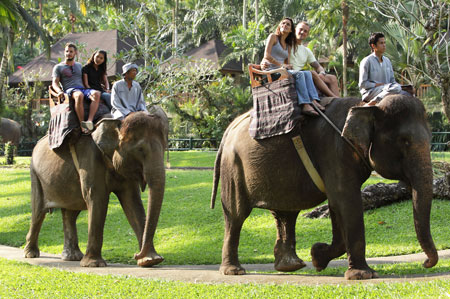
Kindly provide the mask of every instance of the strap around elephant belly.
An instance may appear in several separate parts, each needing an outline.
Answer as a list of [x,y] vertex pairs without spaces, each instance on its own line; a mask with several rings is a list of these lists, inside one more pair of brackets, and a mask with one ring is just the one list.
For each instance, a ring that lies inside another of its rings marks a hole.
[[292,137],[292,140],[296,149],[305,168],[311,178],[316,186],[321,192],[325,193],[325,189],[323,181],[315,168],[312,163],[312,162],[307,153],[300,135],[299,135]]

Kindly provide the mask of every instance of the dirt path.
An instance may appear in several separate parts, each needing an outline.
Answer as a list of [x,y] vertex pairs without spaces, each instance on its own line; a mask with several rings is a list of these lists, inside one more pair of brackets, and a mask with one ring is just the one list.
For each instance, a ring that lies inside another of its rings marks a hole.
[[[359,283],[362,281],[348,281],[344,279],[343,274],[339,276],[324,276],[304,274],[300,270],[291,274],[276,273],[274,274],[249,274],[241,276],[225,276],[218,273],[219,265],[186,265],[178,266],[162,265],[152,268],[141,268],[133,265],[115,264],[108,264],[108,267],[102,268],[88,268],[80,267],[78,262],[74,262],[62,261],[59,255],[55,255],[41,252],[41,257],[34,259],[25,259],[23,256],[23,249],[0,245],[0,256],[7,259],[29,263],[29,264],[55,268],[75,272],[89,273],[101,275],[124,275],[142,278],[158,279],[196,283],[205,283],[209,284],[224,283],[250,283],[261,284],[265,283],[276,284],[282,284],[286,283],[293,284],[311,285],[326,284],[344,284]],[[383,277],[364,281],[366,283],[423,281],[437,279],[450,279],[450,272],[444,273],[424,275],[396,276]],[[422,253],[409,255],[374,258],[368,258],[369,265],[411,262],[421,262],[425,260],[425,255]],[[257,271],[274,271],[273,264],[249,264],[244,266],[248,272]],[[338,260],[330,262],[330,267],[347,266],[347,260]],[[439,259],[446,259],[450,258],[450,250],[439,251]],[[312,268],[311,263],[307,263],[307,268]]]

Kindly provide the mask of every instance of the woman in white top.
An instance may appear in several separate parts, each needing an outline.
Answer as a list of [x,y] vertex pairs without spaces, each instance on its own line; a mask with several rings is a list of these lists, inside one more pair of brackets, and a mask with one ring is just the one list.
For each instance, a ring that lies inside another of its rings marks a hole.
[[294,24],[291,18],[285,17],[280,23],[277,28],[275,33],[270,34],[266,42],[266,45],[264,57],[261,63],[261,68],[264,70],[271,70],[279,68],[285,68],[294,76],[296,89],[299,103],[302,107],[302,113],[306,115],[315,116],[319,115],[310,104],[314,100],[319,100],[318,96],[313,83],[311,75],[305,72],[293,71],[292,66],[289,62],[290,53],[295,46],[296,42],[296,39],[294,31]]

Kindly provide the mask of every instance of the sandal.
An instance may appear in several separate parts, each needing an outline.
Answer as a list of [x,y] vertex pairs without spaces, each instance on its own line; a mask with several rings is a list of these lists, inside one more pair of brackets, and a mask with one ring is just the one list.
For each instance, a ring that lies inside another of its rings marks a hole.
[[94,125],[92,121],[82,121],[81,124],[81,128],[88,129],[86,130],[93,131],[94,127]]

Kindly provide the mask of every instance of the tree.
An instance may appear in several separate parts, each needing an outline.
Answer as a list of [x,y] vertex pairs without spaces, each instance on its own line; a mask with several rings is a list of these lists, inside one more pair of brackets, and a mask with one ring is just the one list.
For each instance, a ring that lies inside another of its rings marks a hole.
[[24,8],[15,1],[11,0],[3,0],[0,3],[0,52],[2,53],[0,65],[0,110],[2,105],[2,95],[8,64],[13,67],[12,58],[12,50],[15,34],[21,30],[22,26],[19,27],[19,24],[24,23],[26,30],[35,31],[42,39],[47,50],[48,56],[50,53],[50,43],[49,39],[32,17],[28,14]]
[[[380,1],[372,1],[373,9],[385,17],[390,19],[408,33],[410,38],[419,42],[422,46],[421,50],[425,59],[425,64],[413,64],[413,62],[408,62],[409,66],[424,75],[434,85],[440,88],[441,92],[441,99],[445,114],[450,120],[450,57],[449,53],[450,37],[450,5],[448,1],[442,0],[386,0]],[[414,29],[415,25],[419,27]]]

